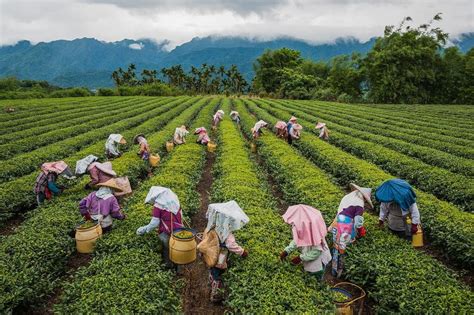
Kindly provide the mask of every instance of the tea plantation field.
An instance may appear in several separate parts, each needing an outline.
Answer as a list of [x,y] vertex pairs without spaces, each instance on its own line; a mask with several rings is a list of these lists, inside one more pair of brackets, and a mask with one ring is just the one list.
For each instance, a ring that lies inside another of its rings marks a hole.
[[[367,292],[371,310],[376,313],[400,313],[404,314],[437,313],[467,314],[474,312],[474,294],[472,290],[474,263],[474,107],[457,105],[351,105],[325,102],[240,98],[179,96],[175,97],[90,97],[84,98],[1,101],[0,126],[0,313],[169,313],[186,312],[185,276],[179,276],[162,265],[160,241],[154,232],[139,238],[135,230],[149,221],[151,206],[143,204],[149,187],[159,185],[171,188],[180,198],[184,214],[190,220],[200,213],[203,195],[196,189],[208,162],[213,180],[205,190],[210,202],[236,200],[250,218],[250,223],[235,234],[238,242],[250,252],[247,259],[232,258],[232,266],[224,275],[228,293],[224,309],[238,313],[320,313],[335,310],[329,285],[308,277],[302,269],[280,261],[278,256],[291,239],[291,228],[280,218],[285,205],[304,203],[319,209],[329,226],[350,182],[374,189],[385,180],[396,177],[405,179],[415,187],[426,246],[420,249],[378,227],[378,210],[364,213],[368,234],[349,248],[344,279],[359,285]],[[128,176],[135,192],[120,204],[128,217],[123,221],[115,221],[113,230],[97,241],[96,252],[85,260],[76,254],[74,240],[68,234],[81,219],[77,203],[89,193],[83,189],[88,177],[62,182],[66,187],[63,194],[38,207],[32,189],[41,164],[47,161],[63,160],[74,169],[76,161],[90,154],[104,158],[104,143],[110,133],[121,133],[127,140],[122,156],[112,161],[113,169],[121,176]],[[164,144],[172,138],[175,128],[185,124],[192,129],[203,126],[210,130],[212,116],[217,109],[225,110],[225,119],[209,135],[218,145],[215,153],[208,153],[205,147],[197,144],[191,131],[186,143],[167,153]],[[161,162],[150,177],[136,153],[138,149],[132,140],[137,133],[144,133],[153,151],[161,156]],[[301,139],[290,145],[275,136],[271,129],[278,120],[287,121],[294,114],[303,128]],[[271,126],[253,143],[250,129],[261,118]],[[325,122],[330,130],[329,141],[320,140],[315,125],[319,120]],[[229,118],[230,110],[237,110],[242,118],[239,126]],[[11,113],[2,110],[9,107],[16,109]],[[252,142],[257,150],[250,150]]]

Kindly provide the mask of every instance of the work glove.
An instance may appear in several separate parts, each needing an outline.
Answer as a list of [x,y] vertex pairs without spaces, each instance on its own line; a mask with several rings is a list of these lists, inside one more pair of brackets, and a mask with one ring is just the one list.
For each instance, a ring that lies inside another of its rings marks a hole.
[[245,250],[244,251],[241,255],[242,258],[244,258],[248,257],[248,252],[249,251]]
[[364,226],[363,226],[357,229],[357,238],[361,238],[365,236],[366,234],[366,230]]
[[378,226],[380,227],[378,228],[383,228],[384,226],[384,221],[383,220],[379,220]]
[[139,228],[138,228],[136,232],[136,234],[140,236],[145,234],[146,232],[147,234],[147,226],[143,226]]
[[296,257],[291,260],[291,264],[294,265],[299,265],[302,261],[300,257],[298,256]]
[[282,251],[280,254],[280,259],[281,261],[285,260],[288,255],[289,254],[285,251]]
[[411,224],[411,234],[413,235],[417,233],[418,229],[418,225],[416,224]]

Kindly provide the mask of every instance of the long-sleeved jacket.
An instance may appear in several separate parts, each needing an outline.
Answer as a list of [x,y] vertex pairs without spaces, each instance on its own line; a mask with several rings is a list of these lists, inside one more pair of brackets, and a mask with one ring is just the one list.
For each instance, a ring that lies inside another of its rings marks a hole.
[[243,254],[244,250],[240,245],[236,242],[235,237],[231,231],[228,236],[224,243],[225,246],[229,251],[234,253],[240,256]]
[[388,222],[389,228],[395,231],[404,231],[406,228],[406,217],[409,213],[411,217],[412,224],[421,224],[420,215],[416,202],[409,207],[408,211],[404,211],[398,204],[394,202],[386,203],[382,202],[380,207],[380,211],[379,220],[384,221],[388,218]]
[[57,186],[55,182],[56,182],[58,175],[54,173],[51,172],[47,174],[43,172],[41,172],[37,177],[35,182],[34,193],[37,194],[41,193],[45,193],[46,189],[48,189],[54,194],[59,194],[60,190]]
[[105,219],[103,224],[101,223],[102,227],[106,227],[111,225],[111,220],[106,220],[110,216],[117,219],[124,219],[125,217],[120,208],[120,206],[116,197],[112,195],[110,197],[103,199],[96,196],[96,192],[91,192],[88,196],[82,199],[79,205],[80,214],[84,216],[88,213],[92,216],[97,216],[101,215]]
[[[331,259],[331,255],[327,244],[322,244],[318,246],[301,246],[301,252],[300,257],[304,265],[304,269],[308,272],[317,272],[322,270],[324,265],[326,265]],[[289,254],[294,251],[298,248],[295,241],[293,239],[285,249],[285,251]]]

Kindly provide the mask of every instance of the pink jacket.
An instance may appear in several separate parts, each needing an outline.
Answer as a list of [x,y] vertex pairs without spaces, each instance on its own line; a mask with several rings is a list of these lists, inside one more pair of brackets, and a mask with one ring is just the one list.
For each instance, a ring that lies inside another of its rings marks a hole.
[[229,251],[234,253],[240,256],[243,254],[244,250],[241,246],[239,246],[235,239],[235,235],[234,237],[233,233],[230,233],[225,241],[225,245]]
[[158,234],[160,234],[164,232],[168,234],[171,234],[171,218],[173,218],[173,230],[183,227],[182,220],[182,213],[181,209],[178,211],[176,215],[175,215],[169,211],[155,207],[154,207],[152,211],[152,216],[160,219],[159,229]]

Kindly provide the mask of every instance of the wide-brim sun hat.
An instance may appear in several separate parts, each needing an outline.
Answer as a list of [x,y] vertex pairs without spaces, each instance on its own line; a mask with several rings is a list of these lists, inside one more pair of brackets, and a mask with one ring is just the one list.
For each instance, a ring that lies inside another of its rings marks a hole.
[[116,179],[111,179],[107,181],[106,182],[97,184],[97,186],[103,187],[107,187],[112,189],[113,190],[117,192],[122,192],[123,190],[117,183],[115,180]]
[[127,142],[123,136],[122,137],[119,142],[121,144],[126,144]]
[[294,116],[293,116],[288,120],[291,121],[297,121],[297,118]]
[[368,203],[370,207],[370,208],[374,208],[373,204],[371,200],[371,193],[372,189],[370,188],[361,187],[353,183],[350,183],[350,187],[352,191],[356,190],[361,192],[364,198]]
[[218,110],[217,112],[222,114],[223,116],[225,114],[223,110]]
[[112,170],[112,163],[110,162],[105,162],[103,163],[96,163],[96,165],[94,166],[98,167],[96,168],[107,174],[113,176],[117,176],[116,172]]
[[293,127],[295,130],[301,130],[304,128],[299,124],[294,124]]
[[145,138],[145,135],[143,133],[139,133],[141,134],[137,134],[133,139],[133,143],[136,144],[140,143],[138,142],[138,138],[141,137]]
[[319,121],[315,127],[317,129],[323,128],[325,125],[326,127],[326,123],[320,122]]

